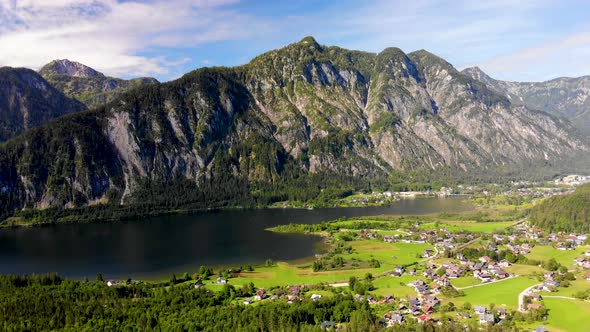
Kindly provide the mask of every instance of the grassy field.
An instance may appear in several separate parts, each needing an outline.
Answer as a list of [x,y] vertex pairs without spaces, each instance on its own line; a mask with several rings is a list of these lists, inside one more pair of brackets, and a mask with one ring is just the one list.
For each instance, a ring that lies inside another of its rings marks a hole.
[[570,281],[570,287],[561,287],[557,288],[557,292],[547,293],[549,292],[543,292],[540,294],[544,295],[559,296],[573,297],[574,294],[581,291],[585,291],[590,289],[590,282],[586,281],[582,276],[578,276],[578,280]]
[[343,255],[344,259],[350,259],[354,258],[365,261],[375,258],[381,262],[381,268],[370,268],[315,272],[309,267],[300,267],[285,263],[279,263],[274,267],[264,267],[252,272],[243,272],[239,278],[234,278],[230,279],[230,283],[234,285],[242,285],[252,282],[258,287],[267,287],[281,285],[306,284],[312,284],[326,282],[330,282],[347,281],[351,276],[364,277],[366,273],[370,273],[375,274],[387,271],[393,270],[396,266],[410,263],[421,260],[415,256],[431,246],[427,244],[385,243],[385,242],[373,240],[368,240],[364,241],[356,241],[350,242],[355,252],[351,254]]
[[542,268],[537,266],[520,264],[513,264],[512,266],[505,268],[506,271],[512,274],[514,274],[522,276],[526,276],[530,275],[534,273],[543,273],[546,271]]
[[388,276],[376,279],[373,281],[373,285],[376,289],[370,292],[373,293],[371,294],[384,296],[387,295],[391,295],[397,298],[404,298],[410,296],[416,296],[415,289],[406,285],[420,277],[405,275],[400,277],[392,277]]
[[538,283],[538,281],[524,277],[518,277],[512,279],[483,286],[471,288],[463,290],[466,296],[449,299],[456,305],[459,304],[461,305],[467,302],[471,303],[473,305],[488,305],[492,303],[499,307],[504,306],[511,308],[516,309],[518,305],[518,294],[523,290],[530,286]]
[[562,299],[545,299],[544,302],[545,306],[549,309],[549,319],[543,324],[552,332],[556,328],[562,331],[575,332],[585,332],[590,331],[590,320],[587,318],[590,317],[590,303],[586,302]]
[[588,246],[579,247],[574,250],[558,250],[551,246],[542,246],[536,245],[526,257],[530,259],[542,261],[546,261],[552,258],[555,258],[557,262],[569,268],[574,268],[574,258],[582,256],[585,251],[588,250]]
[[462,287],[468,287],[473,285],[477,285],[482,284],[480,280],[474,277],[470,276],[464,276],[466,277],[462,277],[454,279],[450,279],[450,281],[453,286],[461,288]]
[[354,258],[367,261],[374,258],[380,261],[382,267],[375,269],[375,273],[392,270],[397,266],[412,263],[423,259],[417,257],[417,254],[421,254],[426,248],[434,248],[430,244],[396,243],[388,243],[376,240],[363,240],[350,242],[355,252],[351,254],[343,255],[344,259],[349,259]]
[[503,222],[486,222],[464,221],[442,221],[438,223],[438,227],[437,227],[435,223],[426,223],[420,226],[423,229],[429,230],[443,227],[450,231],[467,231],[471,232],[492,233],[496,231],[507,227],[514,223],[513,221]]

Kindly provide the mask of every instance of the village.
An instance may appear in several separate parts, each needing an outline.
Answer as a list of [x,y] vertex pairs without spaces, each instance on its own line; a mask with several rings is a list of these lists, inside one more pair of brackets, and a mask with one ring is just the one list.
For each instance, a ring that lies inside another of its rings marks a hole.
[[[560,318],[552,316],[556,301],[566,301],[576,305],[584,302],[574,297],[573,291],[590,289],[590,251],[587,234],[548,233],[530,226],[525,219],[512,222],[464,223],[464,227],[458,227],[456,223],[407,223],[406,227],[394,230],[373,228],[352,229],[350,222],[331,232],[330,239],[337,242],[340,235],[353,233],[357,235],[347,243],[352,244],[353,253],[341,256],[342,261],[355,260],[359,257],[378,259],[382,266],[377,269],[336,269],[302,275],[298,278],[286,278],[281,286],[281,278],[269,281],[266,276],[284,274],[287,269],[302,270],[284,265],[260,268],[255,271],[217,277],[210,280],[199,279],[190,286],[219,291],[226,287],[241,287],[250,291],[245,296],[236,300],[241,305],[253,305],[265,301],[283,301],[290,303],[305,301],[320,301],[335,294],[350,292],[357,301],[365,301],[382,313],[380,321],[384,326],[403,324],[409,320],[434,323],[449,320],[477,323],[481,326],[515,324],[533,332],[552,331],[546,324]],[[403,265],[386,261],[387,254],[393,262],[398,258],[385,250],[380,254],[382,248],[394,249],[399,246],[416,249]],[[334,322],[326,321],[321,324],[326,330],[339,328]],[[362,252],[362,248],[378,249],[372,253]],[[318,255],[315,260],[321,259],[326,255]]]

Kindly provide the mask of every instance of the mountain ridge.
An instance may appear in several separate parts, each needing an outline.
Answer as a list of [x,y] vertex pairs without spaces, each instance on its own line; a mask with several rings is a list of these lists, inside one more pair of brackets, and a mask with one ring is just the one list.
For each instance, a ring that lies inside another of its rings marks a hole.
[[89,108],[93,108],[107,103],[128,90],[137,87],[158,82],[155,78],[147,77],[142,77],[126,80],[107,76],[84,64],[66,59],[54,60],[44,66],[39,70],[39,74],[42,76],[56,88],[70,98],[76,99],[82,102]]
[[[459,171],[483,170],[529,163],[556,163],[574,154],[589,151],[588,145],[575,135],[569,122],[525,107],[512,105],[507,98],[494,92],[478,81],[462,74],[445,60],[424,50],[407,54],[396,48],[388,48],[377,54],[319,45],[314,39],[305,38],[299,42],[260,55],[246,65],[230,68],[222,67],[197,69],[172,82],[151,84],[129,90],[96,110],[61,118],[0,146],[0,192],[5,210],[28,208],[73,207],[105,203],[117,205],[145,204],[173,208],[198,205],[204,207],[250,202],[266,204],[276,201],[321,195],[327,183],[355,186],[349,179],[383,179],[393,172],[452,169]],[[47,151],[57,151],[49,159]]]
[[541,82],[527,82],[505,81],[493,79],[477,66],[463,69],[463,73],[473,78],[481,81],[497,93],[507,96],[513,103],[544,111],[557,116],[563,117],[571,121],[576,128],[586,136],[590,136],[590,76],[570,77],[560,77]]

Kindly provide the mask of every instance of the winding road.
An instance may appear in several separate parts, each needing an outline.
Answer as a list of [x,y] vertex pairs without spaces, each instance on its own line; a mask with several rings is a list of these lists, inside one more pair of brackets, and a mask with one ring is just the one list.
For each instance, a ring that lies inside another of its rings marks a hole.
[[529,292],[529,291],[538,286],[542,285],[542,283],[538,284],[536,284],[529,287],[522,291],[519,295],[518,300],[519,300],[518,309],[521,312],[525,312],[527,311],[525,307],[524,309],[524,298]]

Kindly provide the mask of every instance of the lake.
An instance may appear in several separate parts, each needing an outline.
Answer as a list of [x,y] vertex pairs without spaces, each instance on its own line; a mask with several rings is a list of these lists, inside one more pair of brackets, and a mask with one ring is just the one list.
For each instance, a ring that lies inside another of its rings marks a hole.
[[310,210],[293,209],[226,210],[187,215],[164,216],[122,223],[68,224],[36,228],[0,229],[0,274],[25,274],[55,272],[71,278],[94,278],[98,272],[109,278],[151,278],[168,276],[174,273],[195,272],[200,265],[218,266],[239,265],[250,263],[261,263],[270,258],[276,261],[288,261],[312,256],[319,251],[320,238],[298,234],[279,234],[265,231],[266,228],[289,223],[317,223],[344,217],[366,216],[388,214],[424,214],[440,212],[457,212],[469,210],[473,207],[459,198],[438,198],[434,199],[410,199],[397,201],[388,206],[360,208],[335,208]]

